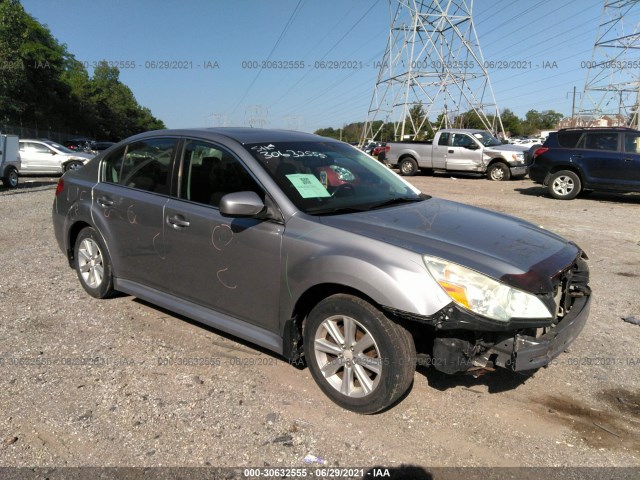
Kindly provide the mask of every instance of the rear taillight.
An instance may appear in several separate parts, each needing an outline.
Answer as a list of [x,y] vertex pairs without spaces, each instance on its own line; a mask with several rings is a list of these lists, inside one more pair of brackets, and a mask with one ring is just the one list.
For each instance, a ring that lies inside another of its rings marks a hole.
[[537,149],[536,149],[533,155],[534,160],[537,156],[538,156],[547,152],[550,149],[547,147],[541,147]]
[[56,187],[55,194],[55,196],[57,196],[63,191],[64,187],[64,180],[61,178],[60,178]]

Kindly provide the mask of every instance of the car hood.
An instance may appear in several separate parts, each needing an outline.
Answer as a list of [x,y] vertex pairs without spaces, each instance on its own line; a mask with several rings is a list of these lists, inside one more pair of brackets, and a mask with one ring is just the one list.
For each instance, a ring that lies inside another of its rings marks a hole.
[[320,223],[380,241],[420,254],[427,254],[460,264],[518,288],[535,293],[548,293],[554,290],[554,278],[571,264],[581,252],[577,246],[557,235],[517,218],[454,202],[430,197],[422,202],[358,213],[320,217]]
[[76,152],[72,153],[66,154],[63,154],[71,159],[81,159],[84,161],[94,158],[96,155],[91,154],[83,152],[74,153]]
[[501,145],[487,147],[485,148],[485,152],[495,151],[508,152],[517,152],[522,153],[530,148],[523,145],[505,144]]

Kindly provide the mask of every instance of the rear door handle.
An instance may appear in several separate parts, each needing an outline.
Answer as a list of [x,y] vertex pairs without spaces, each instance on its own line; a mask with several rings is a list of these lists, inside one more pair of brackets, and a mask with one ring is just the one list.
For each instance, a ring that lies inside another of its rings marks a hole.
[[97,200],[97,201],[99,205],[106,208],[114,205],[114,201],[107,197],[99,197]]
[[448,153],[454,153],[454,150],[448,150]]
[[629,157],[625,157],[622,159],[626,162],[631,162],[633,159]]
[[167,222],[173,227],[177,229],[189,227],[190,226],[190,222],[181,215],[174,215],[170,217],[167,217]]

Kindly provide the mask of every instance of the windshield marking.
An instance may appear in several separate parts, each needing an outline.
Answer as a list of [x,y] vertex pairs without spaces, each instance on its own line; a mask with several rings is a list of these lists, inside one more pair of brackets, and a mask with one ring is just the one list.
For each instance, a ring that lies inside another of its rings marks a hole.
[[327,158],[327,155],[319,152],[313,151],[308,151],[296,150],[288,149],[283,151],[279,150],[274,150],[275,146],[272,144],[268,145],[250,147],[259,154],[266,158],[277,158],[281,157],[290,158],[288,157],[297,158],[312,157],[323,158]]

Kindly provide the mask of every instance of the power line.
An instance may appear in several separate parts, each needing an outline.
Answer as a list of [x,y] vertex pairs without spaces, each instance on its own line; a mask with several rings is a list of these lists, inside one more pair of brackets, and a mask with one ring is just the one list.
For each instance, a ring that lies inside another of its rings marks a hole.
[[[306,0],[299,0],[287,22],[283,28],[278,38],[272,48],[266,60],[269,61],[279,45],[281,41],[284,37],[289,28],[299,13],[302,5]],[[245,99],[256,82],[262,72],[262,67],[256,73],[252,81],[245,91],[240,99],[231,111],[231,116],[235,112]]]
[[[324,60],[353,30],[373,9],[379,2],[381,0],[377,0],[347,31],[323,56],[320,60]],[[275,101],[272,103],[277,104],[300,84],[311,72],[316,70],[314,66],[305,72],[305,74],[287,90]]]

